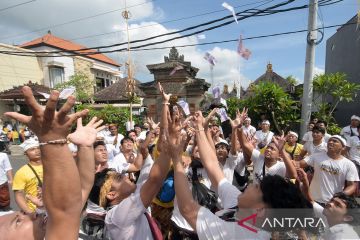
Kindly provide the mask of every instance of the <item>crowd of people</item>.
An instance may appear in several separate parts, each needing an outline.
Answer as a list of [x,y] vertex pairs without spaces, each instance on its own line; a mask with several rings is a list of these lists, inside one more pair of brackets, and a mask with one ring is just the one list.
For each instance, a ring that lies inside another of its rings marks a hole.
[[[270,120],[263,119],[257,128],[252,125],[246,109],[238,110],[234,119],[229,119],[232,132],[226,135],[217,120],[217,108],[212,109],[205,118],[200,110],[187,117],[180,105],[173,103],[159,82],[158,86],[162,99],[162,110],[159,123],[148,117],[142,125],[135,125],[133,130],[119,134],[117,122],[104,126],[102,120],[94,117],[85,126],[82,122],[89,110],[71,113],[76,100],[71,95],[62,107],[56,112],[59,94],[56,90],[52,92],[45,108],[39,105],[28,87],[22,88],[25,100],[32,113],[32,117],[9,111],[5,115],[26,125],[37,136],[26,139],[21,145],[28,160],[13,176],[10,162],[6,153],[0,153],[0,239],[176,239],[314,239],[360,239],[356,229],[360,224],[360,206],[356,199],[359,194],[360,148],[360,117],[352,115],[350,125],[343,128],[340,135],[331,135],[326,132],[327,122],[314,118],[309,125],[308,131],[300,140],[297,131],[275,133],[270,130]],[[278,220],[286,217],[302,220],[311,218],[320,220],[321,226],[294,225],[277,227],[264,225],[267,221]],[[20,211],[12,212],[10,207],[10,190],[14,191],[15,200]],[[77,130],[69,132],[74,123]]]

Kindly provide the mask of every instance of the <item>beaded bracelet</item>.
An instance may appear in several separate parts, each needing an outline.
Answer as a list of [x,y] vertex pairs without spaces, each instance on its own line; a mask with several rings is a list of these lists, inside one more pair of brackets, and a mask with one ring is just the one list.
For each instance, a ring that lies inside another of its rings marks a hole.
[[46,142],[42,142],[38,144],[41,146],[42,146],[50,144],[67,144],[67,139],[59,139],[55,140],[51,140]]

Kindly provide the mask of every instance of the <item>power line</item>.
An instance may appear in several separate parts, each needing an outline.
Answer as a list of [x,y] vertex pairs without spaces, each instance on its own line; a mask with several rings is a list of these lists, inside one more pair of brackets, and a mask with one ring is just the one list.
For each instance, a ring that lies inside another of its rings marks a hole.
[[0,12],[10,9],[18,7],[24,5],[28,4],[32,2],[34,2],[37,0],[31,0],[29,1],[13,5],[0,9]]
[[[31,31],[15,35],[10,36],[6,36],[1,38],[0,39],[1,40],[12,38],[16,38],[22,36],[27,35],[31,33],[39,32],[45,30],[49,30],[49,29],[57,27],[62,26],[73,23],[97,17],[111,13],[123,10],[125,10],[125,8],[118,8],[120,9],[116,9],[104,12],[90,16],[80,18],[57,24],[45,27]],[[126,8],[131,8],[153,2],[157,0],[148,0],[148,1],[134,5],[129,6]],[[35,1],[37,0],[33,0],[31,1]]]
[[[142,51],[157,50],[168,49],[174,47],[179,48],[195,46],[201,46],[206,45],[219,44],[233,42],[238,42],[238,39],[231,39],[227,40],[209,42],[193,44],[179,45],[169,47],[165,47],[143,48],[138,48],[140,49],[131,48],[131,51]],[[265,38],[286,35],[295,34],[309,31],[307,29],[303,29],[301,30],[290,31],[263,35],[255,36],[251,37],[243,38],[243,40],[249,40]],[[38,55],[19,54],[9,51],[0,51],[0,54],[5,54],[19,56],[41,57],[53,57],[74,56],[85,56],[97,54],[99,53],[87,54],[78,54],[72,55],[72,54],[60,56]],[[352,22],[350,23],[340,24],[327,26],[315,29],[313,30],[318,30],[345,26],[358,24],[356,22]],[[108,51],[105,53],[118,52],[122,52],[128,50],[126,49],[119,49],[115,50]]]
[[[95,51],[79,53],[81,51],[86,51],[93,50],[93,48],[85,48],[81,49],[75,50],[70,51],[76,54],[68,55],[69,51],[65,51],[39,52],[34,53],[37,54],[61,53],[67,53],[66,56],[81,56],[93,55],[103,53],[120,52],[127,49],[126,48],[115,50],[103,51],[99,51],[95,52]],[[309,6],[305,5],[286,9],[276,10],[272,10],[280,6],[286,5],[295,0],[289,0],[289,1],[278,4],[267,8],[263,10],[259,10],[256,12],[249,15],[243,16],[238,18],[238,20],[242,20],[246,18],[258,15],[261,13],[265,12],[274,11],[270,14],[274,14],[279,12],[290,11],[306,8]],[[232,23],[236,20],[232,20],[227,22],[205,29],[185,35],[180,36],[165,40],[157,42],[150,43],[138,46],[133,47],[130,49],[135,49],[154,45],[167,42],[178,39],[195,35],[207,31],[212,30]],[[208,22],[202,24],[194,26],[181,30],[164,34],[159,35],[144,39],[132,41],[132,43],[145,41],[156,38],[160,36],[170,35],[181,32],[191,29],[196,28],[202,25],[207,25],[210,23]],[[106,48],[120,46],[126,43],[120,43],[116,44],[104,46],[95,47],[99,49],[102,48]],[[332,0],[321,0],[320,3],[326,3],[333,2]],[[220,19],[225,19],[231,17],[232,19],[232,15],[230,15]],[[209,22],[216,22],[220,20],[217,19]],[[17,53],[21,54],[25,54],[22,52],[17,52]],[[342,0],[338,0],[335,2],[344,1]],[[249,10],[249,9],[242,11],[245,12]],[[16,52],[12,52],[12,54],[16,53]]]

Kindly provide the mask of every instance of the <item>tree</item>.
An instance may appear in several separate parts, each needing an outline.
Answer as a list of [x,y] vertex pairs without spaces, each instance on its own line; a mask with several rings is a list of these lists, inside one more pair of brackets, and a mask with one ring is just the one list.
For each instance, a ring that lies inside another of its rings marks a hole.
[[[123,133],[127,132],[126,131],[125,123],[129,120],[129,116],[130,114],[129,109],[122,108],[118,108],[111,105],[106,105],[104,108],[100,109],[94,109],[92,105],[88,104],[81,104],[76,106],[76,111],[80,111],[84,109],[89,109],[89,113],[87,117],[84,119],[84,123],[87,123],[91,118],[95,116],[103,120],[104,124],[108,124],[113,123],[118,124],[119,128],[119,132]],[[134,118],[135,123],[139,123],[139,119],[138,118]]]
[[93,88],[94,84],[92,80],[85,74],[81,72],[78,72],[71,76],[69,80],[63,83],[58,84],[54,87],[59,90],[72,86],[75,87],[76,91],[76,99],[81,102],[86,102],[90,103],[93,102],[94,89]]
[[315,94],[313,101],[314,105],[317,107],[318,111],[315,115],[320,118],[327,121],[329,123],[336,123],[333,114],[337,107],[340,102],[352,102],[357,95],[357,93],[360,89],[360,84],[352,83],[348,81],[345,73],[338,72],[336,73],[316,75],[313,81],[313,86]]
[[295,127],[294,124],[300,123],[300,111],[299,102],[293,99],[293,97],[282,89],[278,84],[270,82],[265,81],[260,83],[256,85],[252,85],[251,89],[252,93],[250,97],[244,100],[240,100],[232,98],[228,99],[227,102],[229,110],[229,114],[233,117],[236,108],[240,108],[245,107],[249,108],[249,114],[253,120],[260,120],[260,115],[264,114],[274,123],[273,128],[279,132],[282,130],[287,130],[287,129]]

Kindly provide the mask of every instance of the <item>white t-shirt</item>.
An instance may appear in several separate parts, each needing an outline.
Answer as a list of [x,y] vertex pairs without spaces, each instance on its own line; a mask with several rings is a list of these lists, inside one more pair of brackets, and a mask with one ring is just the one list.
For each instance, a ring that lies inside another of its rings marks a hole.
[[6,153],[0,153],[0,185],[3,184],[8,181],[8,179],[6,173],[7,171],[12,170],[12,168],[8,157]]
[[[345,127],[341,130],[340,135],[344,136],[346,140],[350,140],[348,139],[353,136],[359,136],[358,131],[356,127],[355,128],[351,128],[350,125]],[[352,136],[351,137],[351,132],[352,132]]]
[[313,141],[307,141],[304,145],[303,149],[308,152],[306,153],[309,155],[310,155],[322,152],[327,152],[327,145],[325,141],[322,141],[319,145],[315,146],[313,143]]
[[141,199],[140,194],[141,187],[148,177],[153,164],[151,157],[147,157],[143,166],[140,173],[139,180],[137,184],[137,188],[135,192],[108,211],[105,220],[107,231],[111,239],[123,240],[151,240],[153,239],[151,231],[147,219],[145,215],[146,210]]
[[[178,206],[177,199],[175,196],[174,203],[174,208],[171,219],[176,225],[180,227],[188,230],[193,231],[192,227],[190,225],[181,214],[179,209]],[[211,183],[210,179],[209,179],[206,171],[205,168],[197,168],[197,175],[199,179],[199,181],[205,185],[206,187],[210,189],[211,187]],[[188,178],[192,178],[191,177],[193,173],[191,168],[187,168],[186,171]],[[191,184],[190,182],[189,184],[189,188],[192,189]]]
[[[271,235],[267,232],[260,230],[256,233],[244,228],[239,226],[237,222],[227,222],[221,219],[207,209],[201,206],[197,215],[196,231],[200,240],[217,239],[231,240],[240,239],[270,239]],[[237,205],[237,201],[238,195],[242,193],[235,187],[236,186],[231,185],[225,178],[219,182],[218,190],[219,196],[223,202],[225,208],[229,208],[233,207]]]
[[122,134],[118,134],[118,136],[116,144],[114,145],[114,141],[116,136],[110,135],[104,136],[104,140],[106,144],[111,144],[115,146],[116,149],[120,149],[121,145],[120,143],[121,141],[124,137]]
[[272,138],[274,135],[274,133],[270,131],[266,132],[266,133],[261,130],[257,130],[259,131],[256,131],[255,136],[257,140],[257,143],[259,143],[263,141],[266,142],[266,145],[270,143],[272,139]]
[[251,125],[250,124],[247,128],[244,124],[244,126],[242,126],[243,131],[246,135],[251,136],[255,134],[256,132],[256,128]]
[[360,239],[358,234],[355,232],[354,228],[350,225],[345,223],[341,223],[333,226],[326,230],[324,234],[322,235],[323,239],[330,240],[350,239]]
[[345,186],[345,181],[359,181],[357,170],[355,164],[348,159],[344,157],[338,160],[331,159],[325,152],[310,155],[304,159],[308,165],[314,167],[314,175],[310,185],[310,193],[314,200],[322,203],[326,203],[332,198],[334,194],[338,192],[342,192]]
[[220,167],[222,168],[225,178],[230,182],[233,182],[233,179],[234,171],[237,165],[242,163],[243,162],[244,162],[243,154],[241,153],[235,154],[237,155],[232,155],[230,152],[229,154],[223,167],[220,163]]
[[120,153],[120,149],[118,148],[116,148],[116,146],[112,144],[106,144],[106,148],[108,153],[108,161],[113,161],[114,157]]
[[350,137],[347,142],[347,146],[351,148],[349,150],[350,160],[351,160],[359,164],[360,166],[360,140],[358,136],[352,136],[354,137]]
[[[259,176],[262,177],[263,175],[263,169],[265,158],[264,160],[264,155],[260,154],[260,151],[253,149],[251,158],[253,162],[254,168],[253,175],[254,173],[254,182],[258,182],[258,178],[255,176]],[[286,167],[284,162],[278,161],[277,161],[274,165],[269,168],[265,166],[265,171],[264,175],[278,175],[282,177],[286,177]]]
[[131,164],[127,162],[125,156],[124,157],[123,153],[119,153],[119,154],[115,156],[111,161],[109,158],[108,162],[109,168],[113,168],[116,171],[120,173],[124,173],[128,171],[130,165]]

